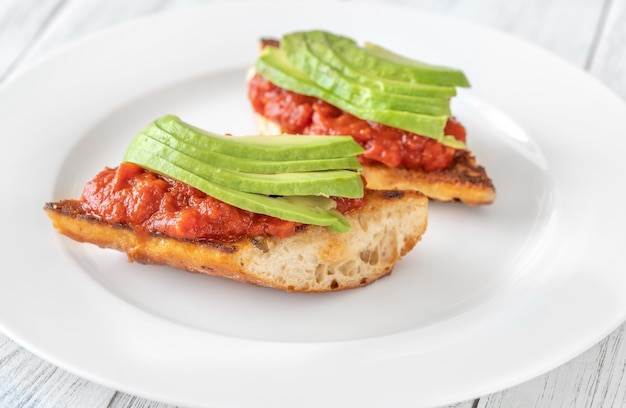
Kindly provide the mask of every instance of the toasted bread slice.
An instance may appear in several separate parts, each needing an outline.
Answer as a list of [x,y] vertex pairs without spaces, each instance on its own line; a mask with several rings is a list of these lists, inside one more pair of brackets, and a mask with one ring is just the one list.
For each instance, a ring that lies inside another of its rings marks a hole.
[[285,239],[264,237],[243,239],[235,242],[185,241],[161,235],[138,234],[128,226],[117,224],[108,224],[86,214],[77,200],[67,200],[45,204],[44,209],[59,232],[75,240],[125,252],[130,262],[165,265],[189,271],[224,277],[251,284],[298,292],[324,292],[364,286],[390,273],[396,262],[417,244],[427,227],[427,197],[416,192],[367,190],[367,205],[346,215],[352,227],[347,233],[335,234],[322,227],[309,225]]
[[[480,166],[469,150],[457,151],[451,166],[443,170],[429,172],[402,168],[392,168],[382,164],[363,164],[363,173],[369,189],[388,189],[411,190],[419,191],[431,199],[439,201],[460,201],[469,205],[480,205],[491,204],[495,199],[496,194],[495,188],[484,167]],[[283,133],[280,125],[257,113],[254,113],[256,127],[260,134],[268,135]]]
[[363,165],[363,173],[370,188],[389,188],[405,190],[416,190],[421,192],[431,199],[439,201],[460,201],[469,205],[478,205],[491,204],[495,199],[495,189],[491,180],[487,175],[483,167],[478,165],[474,157],[467,151],[461,151],[456,153],[455,157],[451,166],[443,170],[428,172],[421,170],[415,170],[400,168],[391,168],[382,164]]

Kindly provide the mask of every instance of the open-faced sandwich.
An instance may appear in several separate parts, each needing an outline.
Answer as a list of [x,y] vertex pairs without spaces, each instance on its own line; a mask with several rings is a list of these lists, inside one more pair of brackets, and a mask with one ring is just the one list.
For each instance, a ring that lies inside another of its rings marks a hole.
[[491,180],[467,148],[465,128],[452,116],[449,99],[456,95],[456,87],[468,87],[469,83],[462,71],[411,60],[373,44],[358,45],[353,39],[323,31],[303,31],[285,34],[280,40],[261,40],[261,52],[248,79],[248,95],[255,113],[259,132],[263,134],[289,133],[293,134],[350,135],[366,150],[360,157],[369,188],[377,189],[418,190],[430,198],[442,201],[458,200],[470,205],[489,204],[495,200],[495,189]]
[[390,273],[395,263],[416,245],[427,227],[427,198],[417,191],[371,190],[365,187],[357,157],[364,150],[349,136],[224,136],[200,130],[171,115],[157,119],[133,138],[120,165],[114,168],[106,168],[86,184],[80,198],[46,203],[44,208],[57,231],[75,240],[126,252],[129,260],[149,264],[162,264],[189,271],[225,277],[248,283],[291,291],[314,292],[334,291],[366,285]]

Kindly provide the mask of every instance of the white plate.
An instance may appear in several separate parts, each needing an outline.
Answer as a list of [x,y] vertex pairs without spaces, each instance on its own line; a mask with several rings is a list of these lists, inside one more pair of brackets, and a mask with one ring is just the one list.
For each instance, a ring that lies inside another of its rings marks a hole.
[[[131,23],[81,41],[33,65],[0,91],[0,128],[4,133],[2,162],[3,267],[0,273],[0,329],[25,347],[69,371],[114,388],[158,400],[190,406],[233,407],[349,406],[368,407],[441,405],[493,392],[539,375],[576,356],[613,330],[626,318],[623,195],[621,184],[626,108],[620,100],[587,74],[532,46],[493,31],[437,16],[378,5],[257,3],[183,10]],[[429,228],[421,244],[398,265],[393,275],[363,289],[320,295],[289,294],[165,268],[127,264],[124,255],[76,243],[56,235],[41,208],[46,201],[79,196],[83,183],[104,167],[117,165],[129,139],[155,116],[175,112],[188,121],[217,132],[250,133],[254,130],[244,82],[245,69],[256,59],[257,38],[305,28],[323,28],[383,44],[403,54],[464,69],[474,86],[456,97],[453,110],[468,127],[470,147],[492,176],[499,192],[496,204],[475,209],[455,204],[432,204]]]

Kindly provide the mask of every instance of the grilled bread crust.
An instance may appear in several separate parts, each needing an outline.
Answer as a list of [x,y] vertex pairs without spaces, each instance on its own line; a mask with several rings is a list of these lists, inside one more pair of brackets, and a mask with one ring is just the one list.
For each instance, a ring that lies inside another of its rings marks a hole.
[[75,240],[125,252],[130,262],[165,265],[188,271],[229,278],[249,284],[296,292],[327,292],[364,286],[390,273],[396,262],[417,244],[427,228],[427,197],[417,192],[368,190],[366,207],[345,214],[352,226],[348,233],[330,233],[326,228],[309,225],[297,231],[295,235],[284,239],[264,237],[248,238],[233,242],[185,241],[157,234],[137,233],[126,225],[106,223],[86,214],[77,200],[69,200],[47,203],[44,209],[58,232]]
[[[495,188],[484,167],[480,166],[472,154],[468,150],[457,152],[451,166],[443,170],[428,172],[421,170],[388,167],[382,164],[363,164],[363,173],[367,183],[367,187],[373,189],[386,189],[413,190],[421,192],[429,198],[438,201],[460,201],[469,205],[484,205],[493,203],[496,196]],[[257,129],[261,135],[270,135],[283,133],[281,126],[267,118],[255,112],[254,117]]]
[[460,201],[468,205],[480,205],[491,204],[495,199],[495,189],[491,180],[482,166],[478,165],[475,158],[467,151],[457,152],[451,166],[443,170],[428,172],[421,170],[415,170],[399,168],[391,168],[382,164],[364,165],[363,173],[370,188],[391,188],[405,190],[416,190],[421,192],[431,199],[438,201]]

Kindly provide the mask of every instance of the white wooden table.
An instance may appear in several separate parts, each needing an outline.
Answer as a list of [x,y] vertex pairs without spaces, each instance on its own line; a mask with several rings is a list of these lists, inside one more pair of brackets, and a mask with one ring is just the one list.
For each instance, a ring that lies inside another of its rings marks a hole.
[[[396,3],[419,10],[439,12],[500,29],[545,48],[589,72],[626,100],[626,0],[387,0],[386,3]],[[27,62],[50,52],[61,45],[90,33],[134,18],[172,9],[206,3],[211,0],[0,0],[0,85]],[[465,408],[484,407],[626,407],[626,337],[624,324],[596,345],[573,360],[537,378],[511,388],[470,401],[460,401],[452,406]],[[32,407],[100,407],[104,408],[139,407],[166,407],[166,405],[116,391],[77,377],[33,355],[0,332],[0,408]]]

